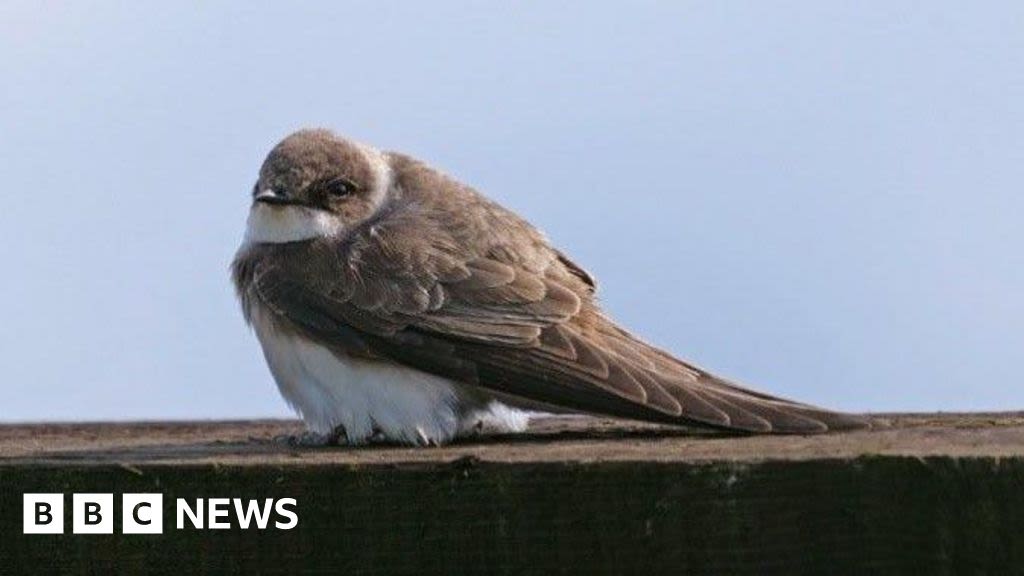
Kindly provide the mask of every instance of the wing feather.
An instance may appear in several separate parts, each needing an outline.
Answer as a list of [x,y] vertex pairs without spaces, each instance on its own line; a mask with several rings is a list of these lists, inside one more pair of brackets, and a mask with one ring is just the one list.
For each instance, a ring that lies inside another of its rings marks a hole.
[[[803,433],[864,426],[864,420],[747,390],[703,371],[633,337],[602,315],[593,298],[595,282],[584,270],[553,249],[529,225],[507,226],[469,220],[454,225],[417,204],[404,211],[396,210],[349,233],[346,239],[268,246],[236,263],[236,271],[269,309],[295,327],[327,340],[345,353],[390,359],[433,373],[534,401],[581,411],[683,424],[693,424],[755,432]],[[510,218],[492,204],[475,212]],[[504,239],[482,236],[489,230],[504,230]]]

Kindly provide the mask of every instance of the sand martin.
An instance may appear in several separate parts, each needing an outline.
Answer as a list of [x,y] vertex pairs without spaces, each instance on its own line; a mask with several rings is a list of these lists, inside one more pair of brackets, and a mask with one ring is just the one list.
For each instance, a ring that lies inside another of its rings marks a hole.
[[484,427],[522,431],[532,410],[587,413],[672,424],[761,433],[811,433],[866,427],[867,418],[834,412],[752,391],[713,375],[639,339],[608,318],[597,305],[595,279],[522,218],[423,162],[399,153],[381,151],[322,130],[302,130],[277,143],[264,162],[254,189],[245,237],[231,269],[246,320],[252,325],[279,390],[315,434],[356,445],[374,439],[417,445],[437,445]]

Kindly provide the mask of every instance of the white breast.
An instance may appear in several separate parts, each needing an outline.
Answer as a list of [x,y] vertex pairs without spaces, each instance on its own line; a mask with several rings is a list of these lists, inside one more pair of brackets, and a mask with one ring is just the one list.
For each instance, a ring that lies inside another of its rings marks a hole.
[[363,443],[377,432],[389,440],[412,444],[443,444],[461,433],[468,433],[482,425],[516,432],[526,428],[528,414],[494,401],[475,388],[395,364],[343,357],[309,339],[277,330],[268,312],[256,304],[250,312],[251,319],[270,369],[284,397],[315,433],[327,434],[342,425],[350,443]]

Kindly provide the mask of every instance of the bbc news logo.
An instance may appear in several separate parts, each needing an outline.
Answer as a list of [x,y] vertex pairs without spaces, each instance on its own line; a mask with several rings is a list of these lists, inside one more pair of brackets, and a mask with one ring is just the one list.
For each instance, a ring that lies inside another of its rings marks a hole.
[[[175,502],[176,529],[230,529],[236,526],[241,529],[255,528],[263,530],[271,527],[287,531],[298,525],[297,502],[294,498],[246,500],[238,498],[199,498],[192,501],[178,497]],[[126,493],[121,495],[121,534],[162,534],[164,529],[163,514],[163,493]],[[71,529],[74,534],[112,534],[114,530],[114,495],[105,493],[74,493],[72,497]],[[64,534],[64,493],[25,493],[23,497],[23,534]]]

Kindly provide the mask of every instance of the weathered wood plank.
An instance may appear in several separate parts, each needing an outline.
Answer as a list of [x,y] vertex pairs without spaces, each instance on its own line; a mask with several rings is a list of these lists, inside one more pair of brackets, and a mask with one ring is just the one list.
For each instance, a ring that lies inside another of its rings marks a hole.
[[865,432],[811,436],[725,436],[639,423],[593,418],[551,417],[538,419],[527,434],[485,437],[444,447],[424,449],[385,446],[297,449],[272,440],[275,436],[298,433],[303,428],[296,421],[267,421],[0,425],[0,466],[67,462],[92,463],[118,462],[174,465],[184,463],[214,463],[223,465],[380,464],[448,462],[467,457],[493,462],[563,462],[642,461],[671,462],[799,460],[869,456],[1024,456],[1024,413],[1020,412],[960,414],[908,414],[879,417],[886,426]]
[[[295,450],[269,441],[274,435],[298,429],[293,422],[53,425],[0,426],[0,573],[43,572],[55,565],[70,571],[128,572],[157,569],[188,573],[303,571],[359,573],[447,573],[548,574],[552,573],[863,574],[867,573],[1024,574],[1024,418],[1021,414],[893,416],[890,428],[863,433],[819,437],[747,438],[699,437],[647,426],[559,419],[543,421],[527,438],[491,438],[439,449],[415,450],[392,448]],[[48,492],[164,492],[166,531],[162,536],[102,535],[21,535],[21,493]],[[295,530],[176,530],[172,500],[217,497],[297,498],[300,523]]]

